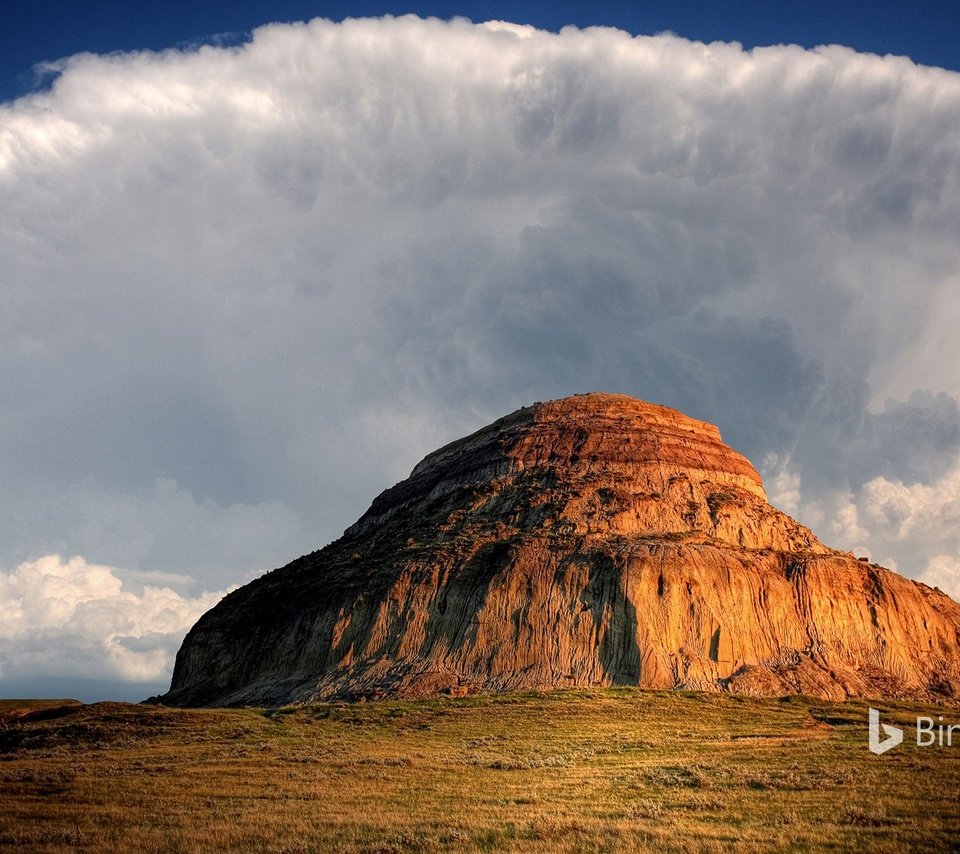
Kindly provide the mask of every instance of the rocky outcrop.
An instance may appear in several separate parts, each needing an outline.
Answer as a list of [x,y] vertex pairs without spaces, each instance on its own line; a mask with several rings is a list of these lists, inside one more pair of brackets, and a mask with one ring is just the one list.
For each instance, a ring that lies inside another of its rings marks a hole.
[[810,531],[768,504],[760,477],[748,460],[724,444],[716,428],[672,410],[619,395],[591,394],[526,407],[425,457],[406,480],[385,491],[341,539],[231,593],[193,626],[178,655],[171,691],[161,699],[169,704],[257,705],[622,684],[769,694],[803,693],[835,698],[854,696],[956,696],[960,690],[960,605],[936,590],[822,545]]

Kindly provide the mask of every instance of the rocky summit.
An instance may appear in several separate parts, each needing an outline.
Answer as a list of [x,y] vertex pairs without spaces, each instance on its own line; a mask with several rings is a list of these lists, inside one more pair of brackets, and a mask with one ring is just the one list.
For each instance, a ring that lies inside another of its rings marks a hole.
[[828,697],[956,697],[960,691],[960,606],[940,591],[821,544],[808,529],[768,504],[761,478],[747,459],[723,443],[718,428],[670,409],[619,395],[589,394],[528,406],[427,456],[404,481],[383,492],[339,540],[233,591],[195,624],[178,654],[171,689],[160,701],[178,705],[264,705],[590,686],[626,685],[775,695],[799,693]]

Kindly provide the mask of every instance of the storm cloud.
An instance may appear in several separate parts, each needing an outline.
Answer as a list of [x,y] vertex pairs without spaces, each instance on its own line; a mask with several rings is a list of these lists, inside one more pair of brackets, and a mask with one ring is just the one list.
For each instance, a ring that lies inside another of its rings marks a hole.
[[957,232],[960,225],[960,74],[838,47],[753,49],[596,29],[547,33],[511,24],[403,18],[264,26],[243,46],[105,56],[79,55],[59,62],[52,88],[0,106],[0,445],[4,458],[0,567],[74,553],[123,573],[171,572],[204,589],[223,589],[329,542],[432,448],[529,402],[592,390],[626,392],[711,421],[764,471],[771,494],[836,547],[863,548],[960,595],[960,543],[955,536],[960,377]]

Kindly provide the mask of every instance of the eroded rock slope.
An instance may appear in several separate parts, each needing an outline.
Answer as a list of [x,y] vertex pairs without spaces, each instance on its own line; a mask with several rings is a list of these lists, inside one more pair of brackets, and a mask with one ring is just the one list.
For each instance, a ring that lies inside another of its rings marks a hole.
[[960,605],[936,590],[822,545],[811,532],[767,503],[760,477],[748,460],[723,443],[717,428],[669,409],[619,395],[590,394],[529,406],[431,454],[405,480],[381,494],[341,539],[237,590],[197,621],[178,654],[171,690],[162,700],[171,704],[259,705],[620,684],[772,694],[804,693],[833,698],[852,696],[956,696],[960,689]]

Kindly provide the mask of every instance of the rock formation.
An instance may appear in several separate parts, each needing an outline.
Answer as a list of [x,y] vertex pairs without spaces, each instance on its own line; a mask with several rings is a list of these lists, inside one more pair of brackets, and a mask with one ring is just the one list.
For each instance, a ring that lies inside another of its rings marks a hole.
[[169,704],[262,705],[618,684],[763,694],[803,693],[832,698],[855,696],[956,696],[960,691],[960,605],[934,589],[822,545],[809,530],[768,504],[760,477],[747,459],[724,444],[716,428],[670,409],[618,395],[590,394],[526,407],[425,457],[407,479],[377,496],[369,510],[335,542],[231,593],[193,626],[178,655],[171,690],[161,700]]

